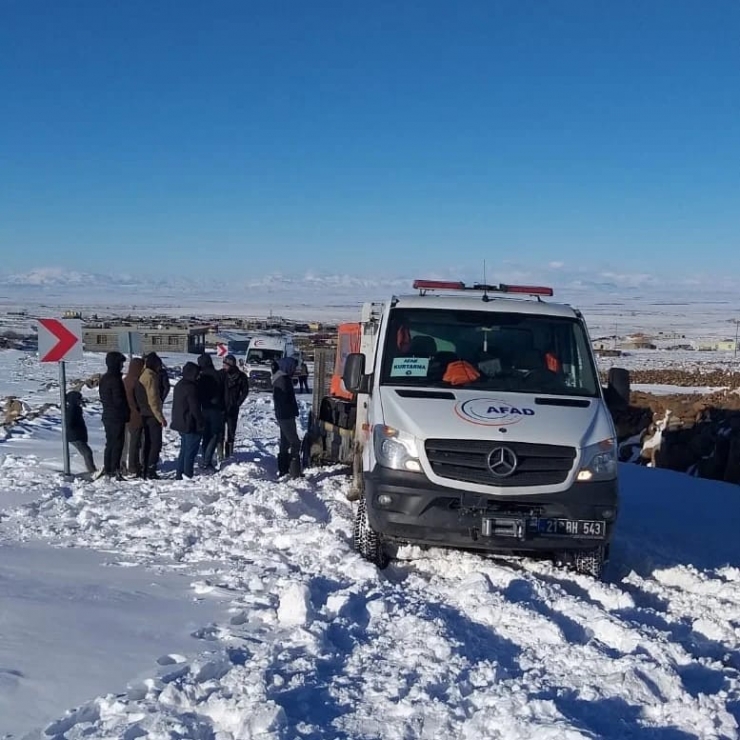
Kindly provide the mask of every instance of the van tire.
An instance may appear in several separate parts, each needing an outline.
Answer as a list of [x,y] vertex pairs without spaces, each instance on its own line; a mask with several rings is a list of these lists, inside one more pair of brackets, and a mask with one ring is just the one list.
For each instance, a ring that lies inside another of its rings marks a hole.
[[390,559],[384,548],[381,538],[371,527],[368,519],[366,501],[364,496],[360,499],[355,518],[353,532],[353,547],[364,559],[376,565],[380,570],[388,566]]
[[590,576],[598,580],[602,578],[606,560],[606,549],[603,545],[592,549],[575,551],[573,554],[572,564],[575,571],[580,574]]
[[347,500],[352,501],[360,501],[364,496],[364,480],[362,472],[362,448],[356,444],[353,454],[352,480],[349,488],[346,493]]

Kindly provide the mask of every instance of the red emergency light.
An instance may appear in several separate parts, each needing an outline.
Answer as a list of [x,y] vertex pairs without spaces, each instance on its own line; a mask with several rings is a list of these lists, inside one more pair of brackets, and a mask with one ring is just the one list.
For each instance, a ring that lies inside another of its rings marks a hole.
[[463,290],[467,288],[464,283],[460,281],[448,281],[426,280],[416,279],[413,284],[413,289],[426,290]]
[[421,291],[422,293],[428,290],[451,290],[476,291],[486,293],[490,292],[552,297],[555,293],[551,287],[526,285],[511,285],[507,284],[491,285],[476,283],[470,286],[461,281],[449,281],[427,280],[418,279],[413,281],[413,288]]
[[553,296],[554,292],[551,287],[541,286],[517,285],[508,285],[502,284],[500,288],[502,292],[543,296]]

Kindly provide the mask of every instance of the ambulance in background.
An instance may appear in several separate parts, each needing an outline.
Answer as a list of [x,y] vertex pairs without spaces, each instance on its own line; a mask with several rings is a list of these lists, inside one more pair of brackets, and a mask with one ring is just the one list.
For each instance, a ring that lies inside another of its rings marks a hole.
[[[256,334],[251,337],[244,358],[244,371],[248,377],[251,389],[258,390],[271,390],[272,363],[276,362],[285,357],[295,357],[300,364],[302,355],[296,348],[293,335],[286,332],[275,331]],[[294,378],[295,385],[298,379]]]

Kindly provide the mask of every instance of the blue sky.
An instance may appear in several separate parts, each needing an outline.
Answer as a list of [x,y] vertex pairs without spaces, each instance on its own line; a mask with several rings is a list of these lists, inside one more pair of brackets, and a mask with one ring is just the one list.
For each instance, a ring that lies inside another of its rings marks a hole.
[[80,270],[234,278],[272,273],[401,274],[476,268],[485,258],[492,274],[506,261],[526,267],[560,263],[628,274],[725,275],[740,268],[740,6],[735,0],[643,2],[579,1],[357,2],[130,0],[126,2],[3,0],[0,37],[0,273],[53,265]]

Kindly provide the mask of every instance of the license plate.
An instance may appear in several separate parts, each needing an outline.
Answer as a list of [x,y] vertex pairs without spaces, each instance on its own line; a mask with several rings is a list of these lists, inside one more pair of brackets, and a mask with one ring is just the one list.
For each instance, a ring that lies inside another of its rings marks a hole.
[[528,519],[527,531],[547,536],[560,536],[602,539],[606,534],[606,522],[602,521],[541,518]]

